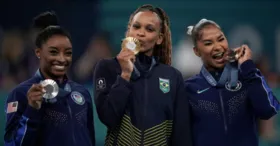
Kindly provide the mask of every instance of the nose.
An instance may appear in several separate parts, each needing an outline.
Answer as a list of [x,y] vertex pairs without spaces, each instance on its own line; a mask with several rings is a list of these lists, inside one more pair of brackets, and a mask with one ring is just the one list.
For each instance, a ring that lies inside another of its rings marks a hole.
[[66,61],[65,55],[62,53],[61,52],[57,58],[57,61],[61,63],[62,64],[64,64]]
[[141,29],[140,28],[137,32],[137,36],[140,37],[144,37],[145,35],[145,30]]
[[224,50],[223,46],[219,43],[215,43],[214,47],[214,51],[219,52],[223,51]]

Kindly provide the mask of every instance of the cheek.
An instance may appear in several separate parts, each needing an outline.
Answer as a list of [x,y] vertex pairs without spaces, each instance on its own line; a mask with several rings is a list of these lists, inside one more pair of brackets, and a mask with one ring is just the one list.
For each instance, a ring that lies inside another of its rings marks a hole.
[[43,60],[45,61],[42,63],[46,64],[44,65],[48,67],[51,66],[52,62],[53,59],[51,57],[47,57]]
[[224,49],[225,48],[228,49],[228,42],[226,41],[224,41],[222,45]]
[[201,51],[199,52],[201,56],[201,57],[205,58],[205,59],[209,57],[211,53],[211,48],[213,47],[209,46],[203,46],[203,48],[199,50]]
[[72,57],[66,57],[67,62],[70,64],[72,63]]
[[149,35],[151,36],[147,36],[147,41],[149,44],[150,45],[155,45],[158,39],[158,36],[154,35]]
[[136,37],[136,31],[132,29],[134,28],[130,27],[126,33],[126,37]]

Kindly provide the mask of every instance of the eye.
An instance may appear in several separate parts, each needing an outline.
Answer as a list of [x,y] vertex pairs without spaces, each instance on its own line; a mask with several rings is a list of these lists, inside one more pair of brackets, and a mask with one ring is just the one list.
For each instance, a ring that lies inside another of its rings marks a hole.
[[134,24],[131,26],[135,29],[139,29],[140,27],[140,25],[138,24]]
[[209,46],[213,43],[209,42],[205,42],[204,44],[205,46]]
[[217,41],[221,42],[225,40],[225,38],[223,37],[221,38]]
[[59,53],[55,50],[50,50],[50,54],[53,55],[55,55]]
[[153,32],[155,29],[153,27],[149,26],[146,28],[148,32]]
[[149,32],[153,32],[154,30],[155,29],[147,28],[148,33]]
[[68,51],[64,53],[68,56],[71,56],[72,55],[72,51]]

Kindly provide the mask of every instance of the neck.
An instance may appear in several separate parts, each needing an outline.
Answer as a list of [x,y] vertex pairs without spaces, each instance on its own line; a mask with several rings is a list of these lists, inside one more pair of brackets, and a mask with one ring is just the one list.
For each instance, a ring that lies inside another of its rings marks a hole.
[[145,52],[143,52],[145,55],[151,57],[153,54],[153,49],[151,49]]
[[225,66],[221,67],[222,68],[217,68],[207,65],[205,65],[205,69],[206,68],[208,72],[212,72],[223,71],[223,70]]

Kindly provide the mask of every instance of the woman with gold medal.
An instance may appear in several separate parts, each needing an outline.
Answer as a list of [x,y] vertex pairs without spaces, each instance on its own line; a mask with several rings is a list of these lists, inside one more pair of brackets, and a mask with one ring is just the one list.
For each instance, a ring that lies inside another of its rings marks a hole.
[[191,145],[190,126],[188,99],[184,90],[184,85],[183,78],[180,72],[174,68],[170,66],[171,62],[171,37],[169,25],[169,20],[165,12],[160,8],[154,7],[150,5],[143,5],[136,10],[131,16],[129,20],[126,36],[122,43],[122,48],[119,54],[115,58],[102,60],[97,64],[94,75],[94,94],[97,111],[100,120],[107,126],[108,130],[105,145],[125,145],[129,146],[140,145],[166,145],[187,146]]

